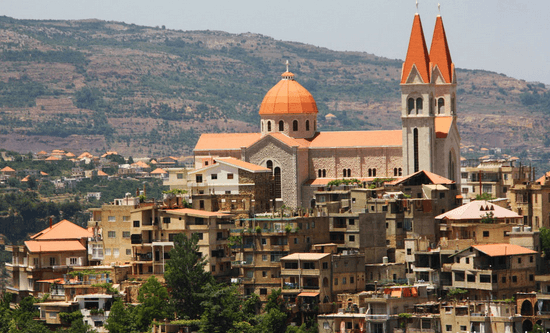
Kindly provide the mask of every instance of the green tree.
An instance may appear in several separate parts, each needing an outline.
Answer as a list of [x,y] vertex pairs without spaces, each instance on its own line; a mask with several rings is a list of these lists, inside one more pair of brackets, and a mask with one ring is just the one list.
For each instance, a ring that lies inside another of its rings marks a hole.
[[121,300],[117,299],[113,304],[111,308],[110,313],[105,326],[109,331],[111,333],[123,333],[134,332],[134,322],[135,324],[132,308],[126,308]]
[[199,319],[203,311],[202,302],[206,299],[202,289],[209,284],[214,284],[214,280],[211,274],[203,269],[207,263],[207,259],[200,254],[198,244],[199,239],[197,234],[193,234],[190,238],[183,234],[179,234],[174,237],[174,246],[170,253],[170,259],[166,265],[165,280],[170,288],[176,311],[178,318],[189,319]]
[[287,322],[288,316],[286,312],[286,306],[285,302],[283,298],[281,289],[277,289],[272,291],[268,298],[267,302],[264,309],[265,313],[260,315],[258,319],[259,323],[256,327],[257,332],[271,333],[286,332]]
[[485,192],[480,195],[479,194],[477,195],[476,196],[475,200],[490,200],[494,199],[490,193]]
[[204,289],[206,299],[202,304],[204,309],[201,320],[199,333],[217,333],[226,332],[229,330],[236,329],[236,324],[243,322],[244,314],[241,310],[242,303],[239,296],[236,286],[225,286],[221,287],[217,285],[208,284]]
[[550,258],[550,230],[549,228],[541,227],[539,230],[539,235],[543,252],[544,252],[545,258]]
[[140,331],[147,331],[153,320],[161,321],[165,319],[170,319],[173,317],[172,313],[173,313],[169,294],[166,287],[162,286],[155,276],[152,276],[143,284],[139,290],[138,297],[138,301],[141,303],[135,308],[136,316],[136,322]]

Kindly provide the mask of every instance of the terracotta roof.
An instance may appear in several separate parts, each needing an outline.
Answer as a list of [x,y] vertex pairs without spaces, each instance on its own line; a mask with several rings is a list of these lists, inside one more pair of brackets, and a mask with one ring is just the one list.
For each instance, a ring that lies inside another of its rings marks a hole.
[[94,156],[88,152],[86,152],[82,153],[82,154],[78,156],[78,159],[86,158],[90,158]]
[[[315,149],[324,148],[346,148],[369,147],[402,147],[402,130],[387,130],[385,131],[350,131],[328,132],[319,132],[311,139],[296,139],[279,132],[270,133],[269,135],[289,146],[307,147]],[[220,134],[202,134],[193,151],[226,150],[237,150],[243,147],[249,147],[261,139],[261,133],[225,133]]]
[[301,293],[296,296],[299,297],[315,297],[319,295],[321,293],[317,292],[301,292]]
[[166,174],[168,173],[164,170],[160,168],[157,168],[150,173],[152,174]]
[[485,148],[481,148],[480,151],[489,151],[489,149]]
[[[306,185],[310,185],[314,186],[327,185],[331,181],[339,179],[341,180],[343,178],[318,178],[310,180],[304,184]],[[361,182],[374,180],[377,177],[347,177],[345,178],[353,179],[357,179],[361,181]]]
[[330,132],[320,132],[312,139],[309,145],[310,148],[330,148],[334,147],[343,148],[347,147],[351,148],[356,147],[363,147],[402,146],[402,130],[388,130],[384,131],[352,131]]
[[436,138],[446,138],[450,130],[452,124],[453,118],[452,116],[437,116],[439,117],[435,117],[435,126]]
[[30,178],[30,175],[28,175],[22,179],[21,178],[21,182],[28,182]]
[[336,116],[334,114],[330,113],[326,115],[325,114],[325,118],[336,118]]
[[401,83],[406,83],[409,76],[414,66],[415,66],[424,83],[430,83],[429,68],[429,56],[425,40],[421,22],[419,14],[415,14],[407,54],[405,61],[403,65]]
[[299,260],[297,259],[304,260],[319,260],[324,258],[331,255],[329,254],[331,253],[295,253],[291,254],[281,258],[281,260]]
[[452,62],[450,53],[442,20],[441,15],[437,15],[436,21],[429,57],[433,67],[437,66],[442,76],[446,83],[451,83],[454,68],[454,64]]
[[188,208],[183,208],[181,209],[167,209],[166,212],[184,215],[190,215],[206,217],[228,217],[235,216],[232,214],[223,213],[217,212],[213,212],[201,210],[192,209]]
[[137,161],[139,162],[136,162],[130,165],[133,167],[148,168],[150,168],[150,166],[149,165],[142,161]]
[[471,246],[479,251],[492,257],[498,256],[513,255],[532,254],[536,254],[537,252],[518,245],[500,243],[502,244],[495,244],[475,245]]
[[86,248],[77,240],[67,240],[45,241],[37,241],[32,240],[24,242],[30,252],[36,253],[39,252],[52,252],[75,251],[86,251]]
[[419,175],[423,173],[429,180],[432,184],[454,184],[455,182],[444,177],[428,171],[424,170],[420,170],[410,175],[398,179],[393,181],[387,182],[388,185],[397,185],[403,183],[404,183],[410,179]]
[[53,152],[51,153],[57,153],[57,154],[61,153],[65,153],[65,151],[64,150],[56,149],[51,151]]
[[226,157],[222,158],[216,158],[215,160],[220,163],[225,163],[241,168],[248,170],[246,171],[257,172],[270,172],[272,171],[268,168],[264,167],[254,164],[247,162],[231,157]]
[[45,155],[49,154],[45,151],[41,151],[36,154],[38,155]]
[[57,161],[61,159],[53,156],[51,156],[47,158],[46,157],[45,161]]
[[0,171],[5,172],[12,172],[16,171],[12,168],[8,166],[5,167],[0,170]]
[[97,175],[98,176],[107,176],[109,175],[101,170],[98,170]]
[[466,204],[458,207],[454,209],[439,215],[434,218],[438,219],[461,220],[481,220],[488,212],[492,212],[494,214],[494,218],[500,219],[511,218],[520,218],[521,216],[516,213],[512,211],[487,201],[483,200],[476,200]]
[[70,152],[69,152],[64,156],[71,157],[75,157],[75,154],[74,154]]
[[282,74],[283,78],[272,88],[266,94],[261,104],[259,112],[260,115],[273,114],[314,114],[318,113],[316,102],[310,92],[293,79],[294,73],[286,72]]
[[541,177],[534,182],[539,183],[542,185],[547,185],[545,184],[549,183],[549,179],[546,178],[550,178],[550,171],[548,172],[547,172]]
[[40,170],[40,175],[43,176],[48,176],[49,174],[45,172],[41,171]]
[[210,150],[236,150],[242,147],[248,147],[259,140],[261,137],[261,133],[218,133],[214,134],[202,134],[199,139],[193,151]]
[[79,226],[67,220],[63,220],[53,225],[50,229],[49,227],[36,234],[30,237],[31,239],[38,240],[48,240],[71,239],[78,239],[86,237],[92,237],[94,233],[91,233],[86,229]]

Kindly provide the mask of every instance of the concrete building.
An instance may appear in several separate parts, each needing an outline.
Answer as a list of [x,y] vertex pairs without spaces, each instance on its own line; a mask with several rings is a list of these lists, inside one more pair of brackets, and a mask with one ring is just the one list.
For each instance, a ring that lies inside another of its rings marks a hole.
[[508,196],[510,203],[511,209],[524,217],[524,224],[532,227],[534,231],[538,231],[541,227],[550,228],[550,173],[547,173],[533,182],[516,183],[509,189]]

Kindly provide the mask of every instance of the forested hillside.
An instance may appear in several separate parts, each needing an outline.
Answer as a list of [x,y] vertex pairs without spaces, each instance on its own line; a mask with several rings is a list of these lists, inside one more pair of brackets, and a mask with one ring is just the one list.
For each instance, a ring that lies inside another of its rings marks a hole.
[[[279,79],[287,59],[298,81],[314,94],[320,110],[320,126],[321,130],[385,129],[400,128],[400,89],[399,84],[402,61],[382,58],[368,53],[339,52],[304,44],[280,41],[257,34],[232,34],[216,31],[178,31],[96,20],[74,21],[45,21],[23,20],[0,17],[0,120],[0,144],[5,148],[22,152],[59,148],[77,151],[104,151],[110,148],[126,155],[171,154],[180,155],[189,154],[201,132],[258,131],[258,108],[264,95]],[[529,150],[529,157],[540,159],[550,141],[545,124],[550,110],[548,89],[542,84],[529,83],[486,71],[458,70],[459,90],[459,122],[463,144],[473,146],[474,152],[483,147],[510,148],[511,155]],[[337,116],[336,120],[327,123],[323,117],[330,112]],[[401,45],[404,57],[407,45]]]

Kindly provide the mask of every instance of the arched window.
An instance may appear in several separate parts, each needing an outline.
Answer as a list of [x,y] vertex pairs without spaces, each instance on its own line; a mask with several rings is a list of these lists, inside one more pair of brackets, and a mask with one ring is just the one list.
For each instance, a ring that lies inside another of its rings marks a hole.
[[414,172],[420,171],[419,170],[419,159],[418,134],[418,130],[416,127],[413,131],[413,148],[414,168]]
[[309,131],[310,129],[310,125],[309,120],[306,120],[305,127],[306,127],[306,131]]
[[262,120],[261,125],[261,130],[263,133],[264,129],[264,123]]
[[275,167],[274,172],[275,188],[274,195],[275,193],[275,198],[280,198],[282,197],[281,182],[281,171],[280,167]]
[[434,97],[430,96],[429,107],[429,112],[431,116],[433,114],[433,110],[434,104],[433,98]]
[[273,170],[273,162],[270,160],[269,159],[266,163],[266,167],[271,170]]
[[318,178],[321,178],[322,176],[322,171],[320,168],[318,171]]
[[398,176],[402,176],[402,168],[398,168]]
[[368,177],[372,177],[372,169],[369,168],[368,171]]
[[284,123],[281,119],[279,122],[279,130],[280,132],[284,131]]
[[267,124],[267,131],[270,132],[271,132],[271,121],[268,121]]
[[298,122],[299,121],[295,120],[293,122],[293,131],[298,131]]
[[343,177],[347,177],[347,169],[343,169]]
[[423,102],[422,98],[417,98],[416,101],[416,112],[417,114],[421,113],[421,112],[423,108]]
[[411,114],[414,109],[415,105],[415,100],[413,98],[409,98],[408,100],[408,104],[407,109],[408,114]]
[[323,177],[326,177],[326,169],[323,169],[322,171]]
[[437,106],[438,110],[438,114],[440,114],[444,113],[444,109],[445,103],[444,98],[439,98],[437,103],[439,104]]
[[351,168],[350,170],[348,167],[347,172],[348,177],[351,177]]
[[397,176],[398,173],[397,168],[394,168],[393,172],[394,176]]
[[376,168],[372,169],[372,176],[375,177],[376,177]]
[[449,179],[454,181],[456,180],[455,173],[455,168],[456,164],[455,163],[453,151],[452,150],[449,152],[448,161],[448,177]]

